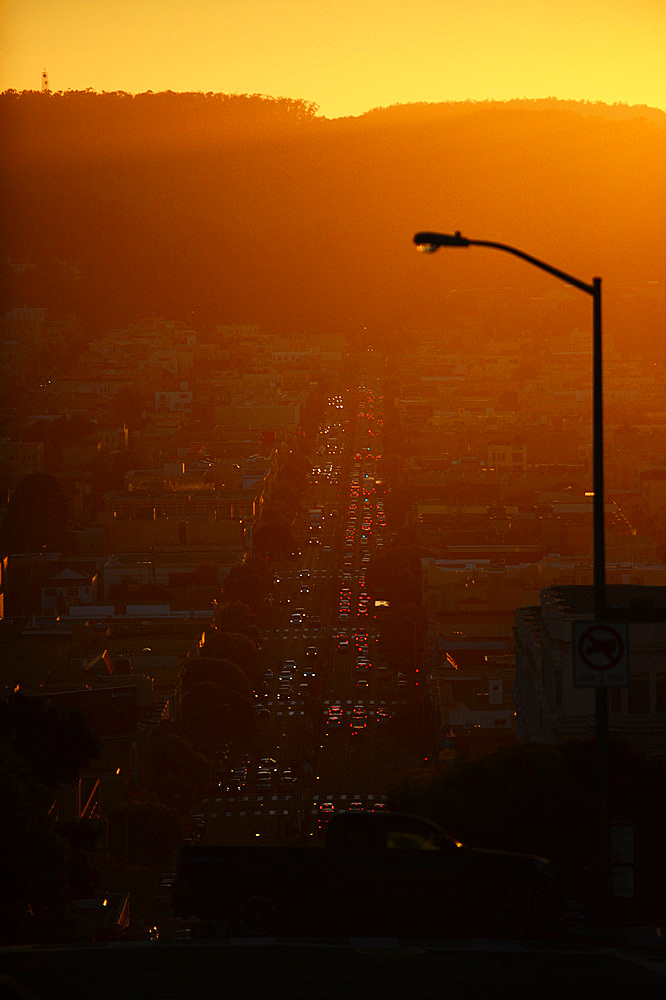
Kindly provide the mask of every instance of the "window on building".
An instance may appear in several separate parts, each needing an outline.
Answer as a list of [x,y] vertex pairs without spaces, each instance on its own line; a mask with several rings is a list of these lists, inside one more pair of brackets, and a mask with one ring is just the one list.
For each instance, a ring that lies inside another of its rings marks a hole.
[[646,714],[650,712],[649,683],[649,678],[646,676],[637,676],[631,678],[628,690],[628,710],[630,714]]
[[666,713],[666,673],[657,673],[656,678],[656,711],[660,713]]

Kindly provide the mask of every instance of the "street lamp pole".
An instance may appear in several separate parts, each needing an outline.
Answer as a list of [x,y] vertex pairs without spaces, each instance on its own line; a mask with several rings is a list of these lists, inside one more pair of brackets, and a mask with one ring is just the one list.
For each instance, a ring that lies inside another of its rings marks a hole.
[[601,279],[596,276],[590,284],[514,247],[498,242],[465,238],[457,230],[453,235],[433,232],[419,232],[412,239],[420,252],[431,253],[444,246],[464,247],[473,246],[488,247],[512,254],[545,271],[562,281],[575,287],[591,296],[593,301],[593,525],[593,576],[594,610],[596,620],[603,620],[605,608],[605,545],[604,498],[602,359],[601,288]]
[[[419,252],[432,253],[444,246],[460,247],[479,246],[500,250],[518,257],[591,296],[593,301],[593,580],[594,612],[596,622],[602,621],[605,615],[605,550],[602,363],[601,279],[595,276],[591,285],[512,246],[492,241],[469,239],[457,231],[453,234],[420,231],[412,238]],[[597,751],[597,783],[602,880],[600,910],[603,914],[604,901],[608,894],[610,856],[608,810],[608,712],[607,688],[598,685],[595,689],[595,731]]]

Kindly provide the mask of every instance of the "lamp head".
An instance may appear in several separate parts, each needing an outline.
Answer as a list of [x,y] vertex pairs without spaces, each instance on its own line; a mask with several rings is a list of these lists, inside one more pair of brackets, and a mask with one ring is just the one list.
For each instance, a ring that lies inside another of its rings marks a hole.
[[453,235],[431,232],[419,232],[413,237],[413,241],[416,246],[418,251],[424,253],[433,253],[442,246],[458,246],[467,247],[469,244],[469,240],[461,236],[460,231],[456,231]]

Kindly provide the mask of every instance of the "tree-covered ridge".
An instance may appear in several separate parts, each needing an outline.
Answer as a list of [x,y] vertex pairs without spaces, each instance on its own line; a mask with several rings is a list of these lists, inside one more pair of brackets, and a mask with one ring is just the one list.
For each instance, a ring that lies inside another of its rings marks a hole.
[[[193,94],[98,94],[88,91],[53,94],[6,92],[0,96],[0,181],[4,189],[2,310],[18,305],[45,306],[61,315],[79,315],[101,327],[152,314],[260,324],[265,330],[347,332],[367,327],[376,343],[409,325],[423,327],[441,319],[443,301],[452,326],[479,303],[459,297],[458,290],[508,287],[541,297],[547,278],[495,254],[451,254],[431,267],[413,253],[411,237],[419,228],[461,229],[466,235],[510,243],[584,278],[604,276],[604,332],[634,347],[662,351],[661,318],[649,315],[638,320],[630,286],[664,281],[666,206],[663,191],[666,156],[665,115],[653,109],[557,101],[476,102],[400,105],[345,119],[321,119],[310,102],[253,95]],[[587,303],[577,302],[567,321],[571,329],[589,322]],[[72,264],[64,275],[53,261]],[[495,330],[509,315],[491,320]]]

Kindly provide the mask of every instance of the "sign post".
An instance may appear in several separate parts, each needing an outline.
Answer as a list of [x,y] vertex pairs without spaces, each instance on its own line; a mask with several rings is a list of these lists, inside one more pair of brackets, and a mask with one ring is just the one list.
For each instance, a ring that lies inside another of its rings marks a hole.
[[611,897],[632,891],[628,883],[623,888],[617,883],[611,886],[611,863],[610,824],[608,806],[608,739],[607,694],[609,688],[629,686],[629,658],[628,627],[626,622],[596,621],[573,621],[572,630],[573,656],[573,685],[578,688],[593,688],[595,692],[595,705],[597,756],[597,782],[600,861],[597,919],[604,922],[608,919]]

